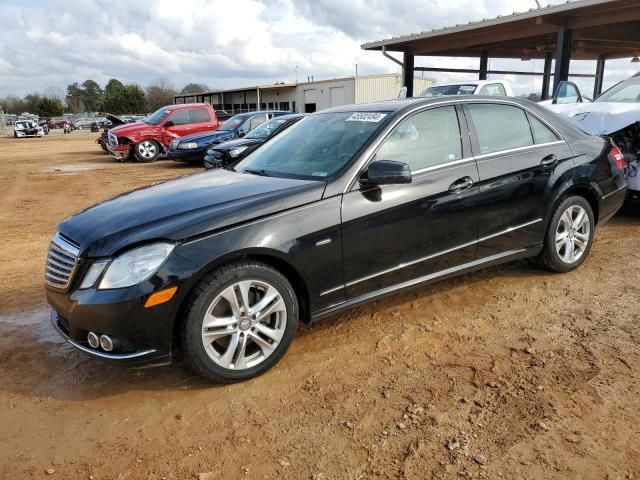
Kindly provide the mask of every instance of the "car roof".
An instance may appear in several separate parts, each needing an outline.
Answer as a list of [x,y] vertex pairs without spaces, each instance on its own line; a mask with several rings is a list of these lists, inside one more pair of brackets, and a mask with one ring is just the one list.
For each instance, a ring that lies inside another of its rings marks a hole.
[[185,104],[177,104],[169,105],[162,108],[164,109],[173,111],[174,110],[179,110],[188,108],[201,107],[206,107],[210,106],[209,104],[205,103],[189,103]]
[[492,84],[499,83],[504,84],[509,83],[503,80],[472,80],[470,81],[465,81],[451,82],[434,84],[427,88],[446,86],[464,85],[468,85],[483,86],[488,84]]

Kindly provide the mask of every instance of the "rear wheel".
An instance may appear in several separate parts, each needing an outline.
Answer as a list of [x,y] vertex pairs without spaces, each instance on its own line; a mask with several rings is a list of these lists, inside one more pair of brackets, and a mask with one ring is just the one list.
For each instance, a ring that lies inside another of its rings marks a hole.
[[277,363],[287,351],[295,334],[298,322],[298,302],[292,287],[285,277],[271,266],[255,261],[244,261],[225,266],[206,277],[196,289],[187,311],[182,334],[182,343],[187,363],[199,374],[217,382],[226,383],[240,381],[260,375]]
[[160,154],[160,148],[157,142],[150,140],[144,140],[134,146],[134,154],[137,161],[145,163],[152,162],[156,160]]
[[543,250],[538,258],[540,264],[547,269],[556,272],[568,272],[580,266],[585,260],[589,253],[592,246],[595,224],[592,208],[587,200],[579,196],[570,196],[559,204],[553,216],[546,232]]

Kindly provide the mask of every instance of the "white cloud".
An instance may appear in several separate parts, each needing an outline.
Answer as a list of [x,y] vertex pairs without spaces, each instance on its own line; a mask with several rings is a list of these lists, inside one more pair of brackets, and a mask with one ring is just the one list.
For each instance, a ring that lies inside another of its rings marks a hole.
[[[144,85],[158,76],[167,77],[178,87],[190,82],[201,82],[218,88],[296,80],[296,69],[300,80],[313,75],[316,79],[352,75],[357,64],[361,75],[397,71],[397,66],[378,53],[360,50],[361,43],[394,35],[410,33],[528,9],[536,5],[533,0],[395,0],[135,0],[35,0],[28,2],[6,0],[0,6],[0,95],[24,94],[91,78],[104,85],[111,77]],[[628,62],[612,62],[606,79],[609,83],[632,74]],[[532,88],[539,89],[540,80],[514,76],[517,93],[528,93]],[[452,66],[475,66],[478,60],[450,59],[445,64]],[[542,68],[540,62],[518,63],[509,64],[514,68]],[[459,78],[455,75],[439,74],[434,76],[440,81]]]

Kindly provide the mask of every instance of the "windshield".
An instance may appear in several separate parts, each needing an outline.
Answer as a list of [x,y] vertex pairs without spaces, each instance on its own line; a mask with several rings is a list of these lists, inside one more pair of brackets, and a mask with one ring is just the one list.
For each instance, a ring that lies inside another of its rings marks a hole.
[[246,116],[236,115],[223,122],[222,126],[218,130],[235,130],[243,124],[247,117]]
[[387,114],[379,112],[346,112],[344,113],[323,113],[310,116],[300,121],[280,134],[250,155],[236,166],[236,171],[265,175],[307,179],[322,180],[341,170],[380,126]]
[[477,85],[463,84],[457,84],[455,85],[446,85],[436,86],[430,87],[421,93],[419,97],[436,97],[450,95],[472,95],[475,91],[477,89]]
[[611,88],[600,96],[593,102],[606,102],[629,103],[640,103],[640,81],[626,81],[618,84]]
[[252,139],[266,139],[270,137],[283,125],[287,122],[287,120],[279,119],[274,119],[261,125],[248,134],[245,138]]
[[159,109],[144,120],[146,124],[156,125],[160,123],[170,112],[170,110],[164,109]]

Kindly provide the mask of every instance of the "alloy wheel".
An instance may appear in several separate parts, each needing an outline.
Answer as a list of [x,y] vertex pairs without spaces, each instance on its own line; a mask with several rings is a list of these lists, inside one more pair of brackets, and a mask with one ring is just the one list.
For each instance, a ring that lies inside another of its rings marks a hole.
[[283,338],[287,321],[286,305],[280,292],[272,285],[264,281],[246,280],[232,284],[219,293],[207,308],[202,325],[202,342],[208,356],[218,365],[226,369],[243,370],[256,366],[268,358],[275,350]]
[[157,153],[157,149],[156,145],[152,142],[148,141],[142,141],[138,146],[138,152],[143,158],[150,159],[154,157]]
[[588,247],[590,239],[591,227],[589,216],[583,207],[576,205],[571,205],[562,215],[556,228],[555,241],[556,252],[562,261],[567,264],[572,264],[578,261],[584,254]]

